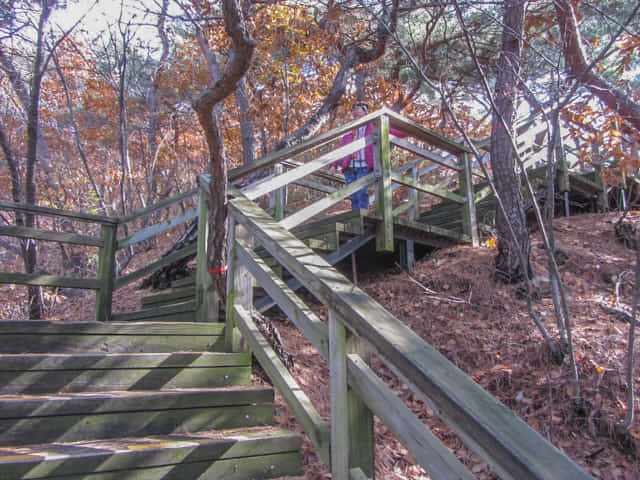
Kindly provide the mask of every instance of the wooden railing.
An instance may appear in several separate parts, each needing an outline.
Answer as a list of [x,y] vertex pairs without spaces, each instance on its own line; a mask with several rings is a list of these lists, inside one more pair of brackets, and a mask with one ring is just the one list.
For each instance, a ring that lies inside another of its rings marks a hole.
[[[443,148],[454,150],[461,160],[457,165],[447,162],[444,166],[461,173],[461,185],[471,177],[466,150],[386,111],[381,111],[266,159],[258,166],[244,167],[232,173],[231,178],[286,160],[291,156],[335,139],[351,128],[373,121],[377,122],[378,137],[360,141],[325,154],[308,163],[295,165],[293,170],[241,191],[232,189],[229,204],[229,255],[227,285],[226,343],[229,350],[237,350],[244,344],[251,350],[302,426],[336,480],[374,478],[374,447],[373,416],[378,417],[434,479],[473,479],[473,475],[431,432],[369,366],[370,355],[376,356],[438,414],[440,418],[503,479],[578,480],[591,477],[394,316],[382,307],[288,231],[348,195],[355,188],[370,184],[377,184],[376,209],[381,219],[377,232],[378,248],[389,248],[391,207],[390,187],[393,180],[432,194],[441,194],[436,189],[392,171],[388,152],[390,143],[435,161],[430,152],[388,135],[389,125]],[[258,329],[253,316],[252,286],[255,282],[261,286],[329,364],[330,375],[331,417],[329,422],[325,421]],[[376,144],[379,171],[356,184],[328,193],[327,197],[287,217],[275,219],[251,200],[311,174],[336,159],[358,150],[370,141]],[[260,248],[265,250],[328,310],[328,325],[321,320],[255,251]],[[468,189],[462,188],[467,195],[456,200],[468,205],[471,217],[473,201]],[[199,179],[203,190],[208,190],[207,177]]]
[[0,210],[13,212],[17,214],[61,218],[69,221],[81,222],[99,226],[101,230],[100,235],[89,235],[7,225],[0,226],[0,235],[20,238],[99,248],[97,272],[95,277],[81,278],[57,276],[38,273],[24,273],[0,272],[0,283],[96,290],[95,319],[99,321],[110,321],[112,316],[112,299],[114,291],[167,265],[196,253],[196,246],[192,245],[163,257],[132,272],[118,276],[116,270],[116,255],[117,251],[150,239],[198,216],[200,210],[192,209],[171,218],[146,227],[139,231],[120,238],[117,236],[135,221],[194,197],[198,192],[197,188],[171,198],[165,199],[151,206],[123,217],[111,217],[67,211],[44,207],[0,201]]
[[[483,177],[481,173],[472,171],[469,148],[462,144],[452,141],[409,120],[388,109],[381,109],[355,121],[317,136],[305,142],[271,154],[253,164],[234,169],[229,172],[229,180],[234,183],[253,172],[280,165],[284,172],[241,189],[249,199],[253,200],[293,184],[329,194],[325,198],[296,211],[288,217],[283,218],[286,206],[279,206],[277,211],[284,213],[275,215],[286,229],[290,229],[310,219],[364,186],[375,186],[374,202],[376,215],[380,217],[383,227],[377,233],[377,249],[382,250],[393,250],[393,218],[409,211],[408,219],[412,220],[418,217],[420,199],[425,195],[455,201],[463,206],[463,233],[466,239],[476,245],[478,240],[473,191],[473,176]],[[341,176],[332,177],[325,171],[325,167],[371,144],[376,144],[374,173],[340,189],[313,180],[309,177],[330,179],[339,184],[345,182]],[[370,123],[376,124],[375,133],[344,146],[334,148],[325,153],[313,154],[314,160],[304,163],[293,160],[296,156],[326,147],[341,138],[346,132]],[[456,191],[443,188],[423,177],[439,168],[454,172],[444,177],[457,179],[458,187]],[[393,203],[393,191],[403,186],[409,188],[409,197],[398,205]],[[404,152],[401,163],[396,164],[392,159],[391,151],[392,147]],[[411,139],[401,138],[390,134],[390,128],[400,131]]]
[[[361,235],[367,240],[375,234],[378,250],[393,250],[394,217],[408,210],[412,222],[419,208],[419,192],[454,201],[463,205],[464,230],[469,241],[477,242],[471,165],[467,147],[444,138],[387,110],[381,110],[303,143],[272,154],[255,163],[230,171],[230,181],[235,181],[252,172],[281,164],[282,173],[252,184],[240,191],[230,186],[229,215],[229,247],[225,341],[228,351],[249,347],[302,426],[336,480],[374,478],[374,416],[384,423],[434,479],[471,479],[475,477],[430,431],[368,365],[373,354],[439,415],[441,419],[503,479],[576,480],[592,478],[406,326],[289,232],[367,184],[375,187],[376,232]],[[215,320],[218,306],[206,265],[209,210],[207,204],[208,178],[199,176],[199,207],[118,239],[119,227],[196,195],[196,189],[125,217],[113,218],[0,202],[0,210],[58,217],[100,225],[101,236],[82,235],[11,226],[0,226],[1,235],[92,246],[100,249],[97,277],[84,279],[0,272],[0,282],[93,289],[97,292],[96,320],[110,320],[113,291],[174,261],[197,252],[196,320]],[[331,422],[325,421],[261,334],[253,318],[252,286],[258,283],[330,365]],[[115,251],[150,238],[198,216],[200,225],[197,245],[187,247],[126,275],[115,276]],[[375,145],[376,171],[356,182],[339,188],[309,180],[310,175],[339,180],[321,170],[329,164],[370,144]],[[255,250],[262,247],[273,259],[329,311],[326,325]],[[282,189],[293,183],[325,193],[325,197],[287,216],[282,204]],[[421,181],[422,174],[437,168],[451,169],[459,179],[458,193]],[[347,131],[375,121],[376,134],[338,148],[328,148]],[[273,217],[251,201],[275,191]],[[392,183],[405,185],[411,192],[401,205],[393,205]],[[391,164],[391,145],[418,157],[398,165]],[[295,156],[320,148],[324,150],[305,163],[296,160]],[[410,136],[412,141],[389,135],[390,126]]]

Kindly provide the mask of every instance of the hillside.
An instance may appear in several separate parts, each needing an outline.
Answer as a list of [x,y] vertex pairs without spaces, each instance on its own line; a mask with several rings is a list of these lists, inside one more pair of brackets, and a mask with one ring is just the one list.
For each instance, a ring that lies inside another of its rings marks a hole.
[[[497,284],[490,278],[495,254],[495,248],[466,246],[439,250],[418,262],[416,268],[408,274],[397,267],[374,269],[360,275],[360,286],[392,313],[407,323],[427,341],[598,479],[611,480],[637,480],[640,476],[638,449],[640,442],[640,349],[637,340],[635,366],[636,419],[628,438],[621,438],[612,433],[615,422],[623,419],[626,413],[627,393],[625,368],[629,322],[623,311],[630,311],[636,253],[615,239],[614,226],[617,215],[588,214],[556,220],[555,241],[567,258],[560,267],[566,287],[573,326],[574,342],[584,398],[584,410],[581,415],[570,406],[574,395],[568,362],[558,365],[553,363],[520,295],[522,287]],[[269,316],[278,328],[287,349],[294,357],[293,373],[324,417],[329,418],[329,393],[326,387],[327,370],[325,362],[301,336],[290,321],[280,314],[272,312]],[[439,421],[432,410],[412,395],[408,389],[374,359],[374,367],[424,421],[472,470],[480,480],[498,478]],[[429,478],[385,428],[377,424],[378,478],[388,480]],[[49,294],[47,318],[59,321],[93,318],[93,292],[65,291]],[[550,290],[546,282],[537,282],[539,295],[533,308],[553,335],[556,331]],[[6,302],[0,309],[5,319],[23,316],[24,287],[2,286]],[[130,311],[139,308],[141,297],[150,293],[134,284],[116,292],[114,311]],[[305,480],[317,480],[331,478],[308,442],[304,441]],[[533,264],[537,277],[546,277],[546,260],[539,235],[533,234]],[[166,238],[153,250],[136,255],[130,268],[136,268],[155,258],[172,243],[174,235]],[[279,396],[275,417],[280,426],[301,430]],[[58,263],[58,252],[52,247],[40,256],[45,265]],[[326,309],[304,296],[322,318],[326,319]],[[640,225],[640,213],[630,219]],[[346,264],[345,273],[350,277],[350,266]],[[16,256],[13,261],[17,269],[20,261]]]
[[[423,260],[409,274],[398,269],[372,272],[361,279],[361,286],[386,308],[409,325],[427,341],[598,479],[639,479],[640,461],[637,456],[640,437],[638,398],[640,391],[640,355],[636,344],[635,374],[636,418],[629,438],[622,439],[613,435],[613,424],[625,417],[627,400],[625,364],[629,323],[624,314],[617,311],[614,278],[621,279],[617,309],[630,311],[635,253],[616,241],[613,228],[617,215],[589,214],[556,220],[556,245],[569,255],[560,268],[565,282],[573,326],[574,342],[584,398],[584,412],[580,415],[571,407],[574,394],[568,361],[559,366],[552,362],[539,332],[528,314],[518,286],[505,286],[494,283],[490,277],[495,249],[460,247],[437,251]],[[327,375],[326,364],[302,338],[290,321],[277,315],[272,315],[288,349],[294,356],[294,372],[322,415],[328,417],[329,396],[324,382],[317,381]],[[381,374],[444,442],[458,454],[480,479],[498,478],[440,422],[430,408],[417,399],[387,370]],[[420,468],[414,467],[410,455],[387,432],[383,426],[377,424],[378,450],[378,478],[389,480],[429,478]],[[556,332],[552,301],[546,284],[542,281],[534,308],[550,332]],[[326,471],[306,442],[305,478],[311,480],[327,478]],[[533,262],[536,276],[546,276],[546,262],[539,235],[534,235]],[[292,428],[299,428],[281,402],[276,415],[280,424]],[[317,304],[318,313],[325,318],[324,309]],[[374,360],[374,367],[380,372],[380,364]]]

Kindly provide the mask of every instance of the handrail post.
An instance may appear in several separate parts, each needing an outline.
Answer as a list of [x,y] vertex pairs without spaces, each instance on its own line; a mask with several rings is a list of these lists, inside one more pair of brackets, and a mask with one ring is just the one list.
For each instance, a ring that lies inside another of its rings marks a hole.
[[341,320],[333,310],[329,309],[329,352],[330,386],[331,436],[331,468],[332,478],[339,480],[348,480],[349,462],[349,433],[347,387],[346,350],[346,330]]
[[600,161],[594,162],[595,176],[595,182],[600,188],[597,194],[597,211],[605,213],[609,211],[608,206],[608,195],[606,185],[603,179],[602,174],[603,166]]
[[471,238],[474,247],[479,245],[479,241],[474,194],[471,162],[469,154],[464,153],[459,156],[459,161],[462,168],[459,174],[460,195],[464,197],[466,201],[462,206],[462,221],[463,233],[467,235]]
[[111,320],[112,304],[112,300],[115,281],[115,264],[116,242],[116,226],[103,224],[102,229],[104,244],[100,249],[97,276],[100,282],[100,287],[96,292],[95,320],[102,322]]
[[234,305],[240,305],[244,307],[247,312],[251,312],[253,308],[253,278],[247,268],[239,262],[235,239],[240,238],[250,244],[248,231],[236,223],[232,216],[229,216],[228,225],[228,256],[226,312],[225,347],[227,352],[237,352],[245,349],[245,345],[239,331],[235,325],[234,310]]
[[[270,197],[270,205],[273,209],[273,218],[278,221],[282,220],[284,218],[286,201],[286,185],[285,185],[271,192]],[[282,174],[284,170],[282,163],[277,163],[279,164],[274,165],[274,175],[278,176]]]
[[394,251],[394,245],[392,202],[390,149],[389,130],[389,118],[385,115],[381,115],[378,119],[378,148],[374,150],[375,154],[375,171],[378,178],[377,184],[376,207],[376,212],[381,218],[381,222],[378,227],[376,238],[376,251]]
[[375,472],[375,444],[373,415],[362,400],[348,388],[346,360],[349,353],[360,354],[367,362],[369,355],[360,341],[354,336],[348,333],[341,319],[336,312],[329,309],[329,357],[330,379],[331,429],[331,468],[332,478],[348,480],[350,468],[360,468],[370,478],[374,478]]
[[197,262],[196,285],[196,308],[195,317],[196,321],[205,322],[215,322],[219,321],[218,295],[208,270],[208,257],[209,221],[208,196],[206,190],[201,186],[199,196],[198,234],[197,241]]
[[[399,245],[404,246],[400,253],[404,253],[403,257],[403,265],[407,270],[411,270],[415,265],[415,246],[413,240],[406,240],[403,245],[402,241]],[[419,210],[420,198],[418,191],[414,188],[410,188],[408,194],[408,202],[410,206],[408,210],[408,219],[413,222],[417,219]],[[418,167],[414,166],[411,170],[411,177],[414,181],[418,181]]]

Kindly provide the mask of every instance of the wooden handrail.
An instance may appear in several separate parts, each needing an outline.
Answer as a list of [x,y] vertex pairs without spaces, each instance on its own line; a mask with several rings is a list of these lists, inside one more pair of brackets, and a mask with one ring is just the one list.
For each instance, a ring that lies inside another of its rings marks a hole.
[[347,329],[363,341],[424,400],[434,408],[451,428],[504,478],[520,479],[573,480],[592,478],[541,436],[495,399],[405,325],[380,306],[278,223],[245,197],[240,195],[229,202],[229,210],[235,221],[245,227],[249,232],[284,268],[301,281],[308,290],[323,304],[339,315]]
[[100,224],[113,225],[117,225],[119,219],[115,218],[78,212],[73,212],[64,210],[21,203],[17,203],[1,200],[0,201],[0,210],[5,210],[23,213],[55,217],[60,217],[78,221]]
[[185,192],[159,201],[147,207],[127,215],[118,218],[118,223],[126,223],[150,214],[156,211],[167,207],[191,197],[195,196],[198,192],[198,187],[195,187]]

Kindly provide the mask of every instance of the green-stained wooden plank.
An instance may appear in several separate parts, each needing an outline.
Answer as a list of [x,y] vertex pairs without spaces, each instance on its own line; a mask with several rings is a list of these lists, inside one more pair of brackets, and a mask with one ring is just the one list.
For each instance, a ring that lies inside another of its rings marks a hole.
[[468,154],[463,154],[459,157],[462,168],[459,174],[459,178],[460,192],[464,195],[465,199],[462,210],[462,225],[464,234],[470,237],[473,246],[478,246],[479,242],[478,223],[476,213],[471,166],[471,162]]
[[456,171],[460,171],[460,166],[453,162],[441,156],[417,146],[403,139],[391,135],[390,140],[392,144],[421,157],[432,162]]
[[318,351],[322,354],[324,358],[328,358],[328,335],[327,328],[320,318],[297,297],[292,289],[260,258],[244,242],[238,241],[237,246],[237,253],[242,262],[246,265],[253,276],[265,290],[277,303],[283,311]]
[[404,218],[400,217],[394,219],[395,226],[404,227],[412,229],[418,232],[440,236],[456,242],[470,242],[471,238],[463,233],[451,230],[437,226],[415,221],[415,222]]
[[[330,182],[345,184],[344,175],[332,175],[324,170],[320,170],[313,172],[312,176],[322,179],[332,181]],[[281,161],[283,165],[289,168],[295,168],[302,165],[304,163],[289,159]]]
[[141,391],[171,389],[216,388],[251,384],[251,366],[183,367],[167,367],[161,364],[153,367],[126,368],[121,366],[95,369],[90,367],[86,368],[74,369],[73,362],[69,362],[63,369],[34,369],[30,371],[0,371],[0,395],[14,394],[43,394],[77,392],[94,392],[120,390],[128,390]]
[[26,204],[21,203],[17,203],[0,200],[0,210],[14,211],[24,213],[54,217],[68,218],[72,220],[99,224],[110,225],[114,226],[118,224],[118,219],[105,216],[89,214],[80,212],[74,212],[52,208]]
[[254,355],[288,405],[316,448],[325,463],[330,462],[329,427],[316,410],[311,401],[278,357],[260,331],[248,312],[241,305],[235,305],[234,310],[236,322]]
[[82,289],[91,289],[96,290],[100,288],[101,284],[99,280],[95,278],[74,278],[57,276],[34,273],[35,274],[22,274],[6,272],[0,272],[0,283],[11,284],[32,285],[36,286],[55,287]]
[[235,222],[233,218],[229,216],[228,243],[228,268],[226,282],[227,292],[226,313],[225,350],[233,352],[246,349],[246,345],[243,341],[240,331],[235,324],[234,306],[240,305],[250,310],[253,303],[253,279],[247,267],[238,258],[238,243],[244,241],[251,243],[251,236],[245,228]]
[[290,182],[307,188],[325,193],[334,193],[338,188],[327,185],[322,184],[318,182],[309,181],[309,180],[300,179]]
[[122,276],[116,279],[115,288],[118,289],[151,273],[163,267],[171,264],[176,261],[192,255],[196,254],[197,250],[197,244],[192,244],[177,251],[165,256],[154,262],[131,273]]
[[100,283],[100,289],[96,292],[95,305],[95,321],[111,321],[112,300],[114,288],[116,261],[115,263],[116,241],[116,227],[108,225],[102,225],[102,231],[104,240],[104,244],[99,253],[98,264],[98,279]]
[[329,195],[302,209],[291,215],[280,222],[285,229],[290,229],[298,225],[342,200],[363,187],[368,186],[376,182],[375,173],[370,173],[334,193]]
[[196,187],[185,192],[169,198],[161,200],[154,204],[145,208],[119,218],[119,223],[127,223],[131,221],[145,216],[156,211],[167,207],[194,196],[198,193],[199,189],[200,188]]
[[393,181],[410,187],[429,194],[461,204],[465,202],[464,198],[459,195],[437,187],[421,183],[407,176],[395,173],[391,173],[391,178]]
[[159,321],[166,321],[166,317],[167,317],[179,314],[188,314],[183,317],[185,318],[189,318],[192,323],[195,319],[195,300],[164,306],[155,306],[132,312],[118,314],[114,314],[112,317],[114,321],[140,321],[148,319]]
[[224,336],[220,335],[213,336],[205,335],[192,336],[184,335],[119,335],[115,334],[101,335],[59,334],[54,335],[33,333],[29,334],[5,334],[0,345],[0,352],[13,354],[32,353],[49,353],[53,351],[64,353],[83,353],[88,352],[123,353],[132,351],[141,353],[148,352],[155,352],[164,353],[174,351],[222,351],[224,344]]
[[431,478],[435,480],[471,480],[475,478],[457,458],[431,431],[389,388],[369,367],[359,355],[349,354],[347,365],[350,385],[373,412],[405,447],[418,462],[426,468]]
[[357,120],[352,121],[329,131],[313,137],[305,141],[300,143],[269,154],[249,165],[245,165],[231,169],[228,173],[229,182],[233,182],[252,172],[266,168],[275,163],[285,161],[296,155],[325,144],[341,137],[346,133],[369,123],[379,116],[381,111],[379,110],[363,117]]
[[[182,463],[208,462],[212,464],[224,460],[237,462],[251,461],[251,457],[297,452],[300,447],[300,437],[292,433],[270,427],[261,427],[249,429],[164,436],[121,439],[110,441],[79,442],[72,444],[55,444],[7,450],[0,457],[0,469],[4,480],[38,480],[53,475],[66,478],[71,475],[99,474],[103,472],[109,475],[120,475],[119,480],[128,475],[135,475],[136,480],[150,473],[149,467],[177,468]],[[149,478],[166,479],[169,470],[163,470],[158,476]],[[278,468],[279,475],[292,475],[296,472],[285,472]],[[240,478],[244,480],[251,477],[228,477],[223,478]],[[228,472],[247,474],[246,469],[241,472]],[[196,478],[186,475],[179,478]]]
[[402,214],[408,210],[412,207],[412,203],[410,201],[406,201],[395,208],[393,209],[392,213],[394,217],[396,217]]
[[329,232],[324,234],[310,238],[303,239],[305,243],[311,248],[315,250],[332,251],[337,249],[339,245],[339,232]]
[[[270,192],[270,199],[269,197],[270,206],[273,210],[272,216],[279,221],[284,217],[286,204],[287,192],[287,185],[290,183],[286,183]],[[274,165],[274,175],[279,178],[284,172],[283,164],[279,163]]]
[[366,476],[362,469],[358,468],[351,468],[349,471],[349,480],[370,480],[370,478]]
[[141,298],[141,305],[145,307],[170,304],[176,303],[193,299],[195,295],[195,291],[193,287],[182,287],[184,288],[175,289],[171,292],[152,295]]
[[[152,309],[146,309],[130,312],[113,314],[112,319],[114,321],[122,322],[133,321],[154,321],[177,322],[184,322],[186,323],[195,321],[195,308],[187,311],[179,311],[172,313],[168,313],[161,310],[157,312],[151,312]],[[155,308],[161,309],[164,306],[159,306]],[[170,305],[167,307],[171,307],[174,305]]]
[[375,149],[376,155],[375,163],[376,173],[380,177],[377,184],[376,207],[376,213],[381,217],[381,222],[379,223],[376,238],[376,251],[394,251],[393,224],[391,180],[392,178],[389,136],[389,119],[385,115],[379,118],[378,128],[379,138],[379,148]]
[[[236,387],[223,388],[178,390],[141,392],[128,392],[124,391],[85,393],[67,393],[63,396],[54,394],[46,395],[0,396],[2,407],[0,411],[0,419],[9,422],[4,424],[6,428],[14,419],[39,419],[45,417],[51,418],[70,415],[78,416],[125,412],[173,411],[183,409],[208,408],[234,406],[269,405],[273,402],[273,392],[272,388],[254,387]],[[5,445],[11,443],[3,440]],[[45,443],[35,441],[31,443]]]
[[0,335],[24,334],[57,335],[55,334],[76,335],[116,335],[151,336],[155,335],[166,336],[212,336],[224,334],[224,325],[215,323],[209,324],[192,323],[188,324],[152,323],[148,322],[120,324],[115,323],[107,324],[99,322],[54,322],[39,320],[30,320],[26,321],[0,321]]
[[312,221],[292,228],[291,231],[297,236],[300,234],[304,234],[307,230],[311,230],[324,227],[331,228],[330,225],[339,224],[343,226],[343,231],[348,233],[361,234],[363,231],[363,215],[361,211],[357,210],[353,211],[349,211],[334,215],[328,216],[322,219]]
[[450,140],[445,137],[422,126],[403,117],[397,113],[387,108],[383,108],[377,112],[387,117],[391,127],[402,131],[412,136],[421,141],[424,141],[430,144],[454,154],[465,152],[472,153],[470,149],[464,145]]
[[124,474],[133,474],[136,480],[196,479],[200,480],[219,479],[230,480],[263,479],[278,478],[297,475],[301,473],[301,467],[300,454],[290,452],[277,454],[252,457],[244,457],[233,459],[225,459],[214,462],[207,461],[190,463],[186,462],[176,465],[140,469],[124,472],[108,472],[66,477],[65,480],[122,480]]
[[[272,405],[251,405],[231,406],[227,403],[223,406],[210,406],[186,408],[167,408],[151,411],[127,411],[58,415],[43,417],[6,419],[0,421],[0,445],[14,445],[55,442],[70,442],[94,439],[148,435],[167,434],[226,428],[241,428],[265,425],[272,423],[273,410]],[[182,406],[181,400],[176,400],[174,407]],[[141,397],[137,402],[143,402]],[[233,401],[227,397],[227,402]]]
[[62,232],[57,232],[31,228],[27,227],[9,226],[0,226],[0,235],[22,238],[27,238],[64,243],[100,247],[105,243],[102,238],[85,235]]
[[[280,284],[272,290],[267,290],[269,296],[255,302],[254,307],[263,313],[274,305],[274,301],[270,297],[272,293],[278,299],[277,303],[290,318],[294,318],[293,308],[287,309],[287,297],[302,286],[301,282],[294,278],[287,281],[286,284]],[[327,255],[323,256],[332,266],[368,243],[375,238],[374,229],[370,227],[366,232],[346,242],[337,250]],[[259,284],[264,287],[270,277],[280,278],[272,270],[267,277],[260,277]],[[324,351],[328,348],[328,343],[321,348],[319,342],[314,342],[310,334],[305,333],[306,338],[311,338],[311,341],[317,349]],[[278,296],[278,292],[283,290],[284,285],[287,289],[287,294],[283,297]],[[260,267],[251,271],[253,275],[259,278]],[[302,303],[302,308],[301,312],[307,311],[306,306]],[[325,329],[324,337],[326,342],[326,327],[321,323]],[[294,320],[299,329],[303,328]],[[268,268],[266,262],[264,262],[264,268]]]
[[219,302],[218,293],[214,286],[208,267],[208,249],[210,230],[208,200],[208,193],[200,188],[199,199],[198,235],[197,241],[196,269],[195,286],[195,299],[196,305],[195,320],[202,322],[217,322],[219,319]]
[[170,353],[128,353],[118,354],[96,353],[72,354],[25,354],[21,355],[13,354],[4,355],[0,354],[0,371],[5,372],[33,371],[44,372],[51,370],[81,370],[85,369],[96,370],[165,368],[169,369],[188,368],[240,367],[249,366],[251,360],[249,352],[229,353],[197,352],[172,352]]
[[294,181],[303,178],[317,170],[331,163],[339,160],[367,146],[372,144],[376,141],[374,136],[368,136],[336,149],[327,154],[321,156],[294,169],[290,170],[267,181],[257,184],[246,189],[243,192],[247,198],[253,200]]
[[176,288],[180,288],[188,286],[194,286],[196,281],[197,280],[193,277],[185,277],[180,279],[172,281],[171,286],[171,288],[175,289]]
[[379,305],[321,258],[246,199],[239,196],[229,202],[230,213],[251,231],[255,238],[266,247],[283,266],[302,282],[318,300],[338,313],[349,329],[363,339],[420,397],[429,402],[450,427],[500,474],[506,478],[523,479],[575,480],[592,478],[585,472],[449,361],[404,324]]
[[[376,445],[374,423],[374,415],[372,411],[363,400],[350,386],[347,390],[347,405],[349,440],[349,469],[360,468],[367,477],[375,478],[375,449]],[[364,342],[351,333],[347,333],[345,368],[347,369],[347,385],[349,384],[348,377],[348,362],[349,355],[354,354],[370,365],[371,355]]]
[[330,373],[329,384],[330,388],[331,434],[331,468],[332,477],[348,479],[350,454],[349,423],[346,359],[346,328],[334,310],[329,309],[329,367]]
[[198,213],[196,209],[192,209],[181,214],[175,217],[170,218],[161,222],[148,227],[127,237],[118,240],[117,245],[117,249],[121,249],[148,239],[175,227],[196,217]]

